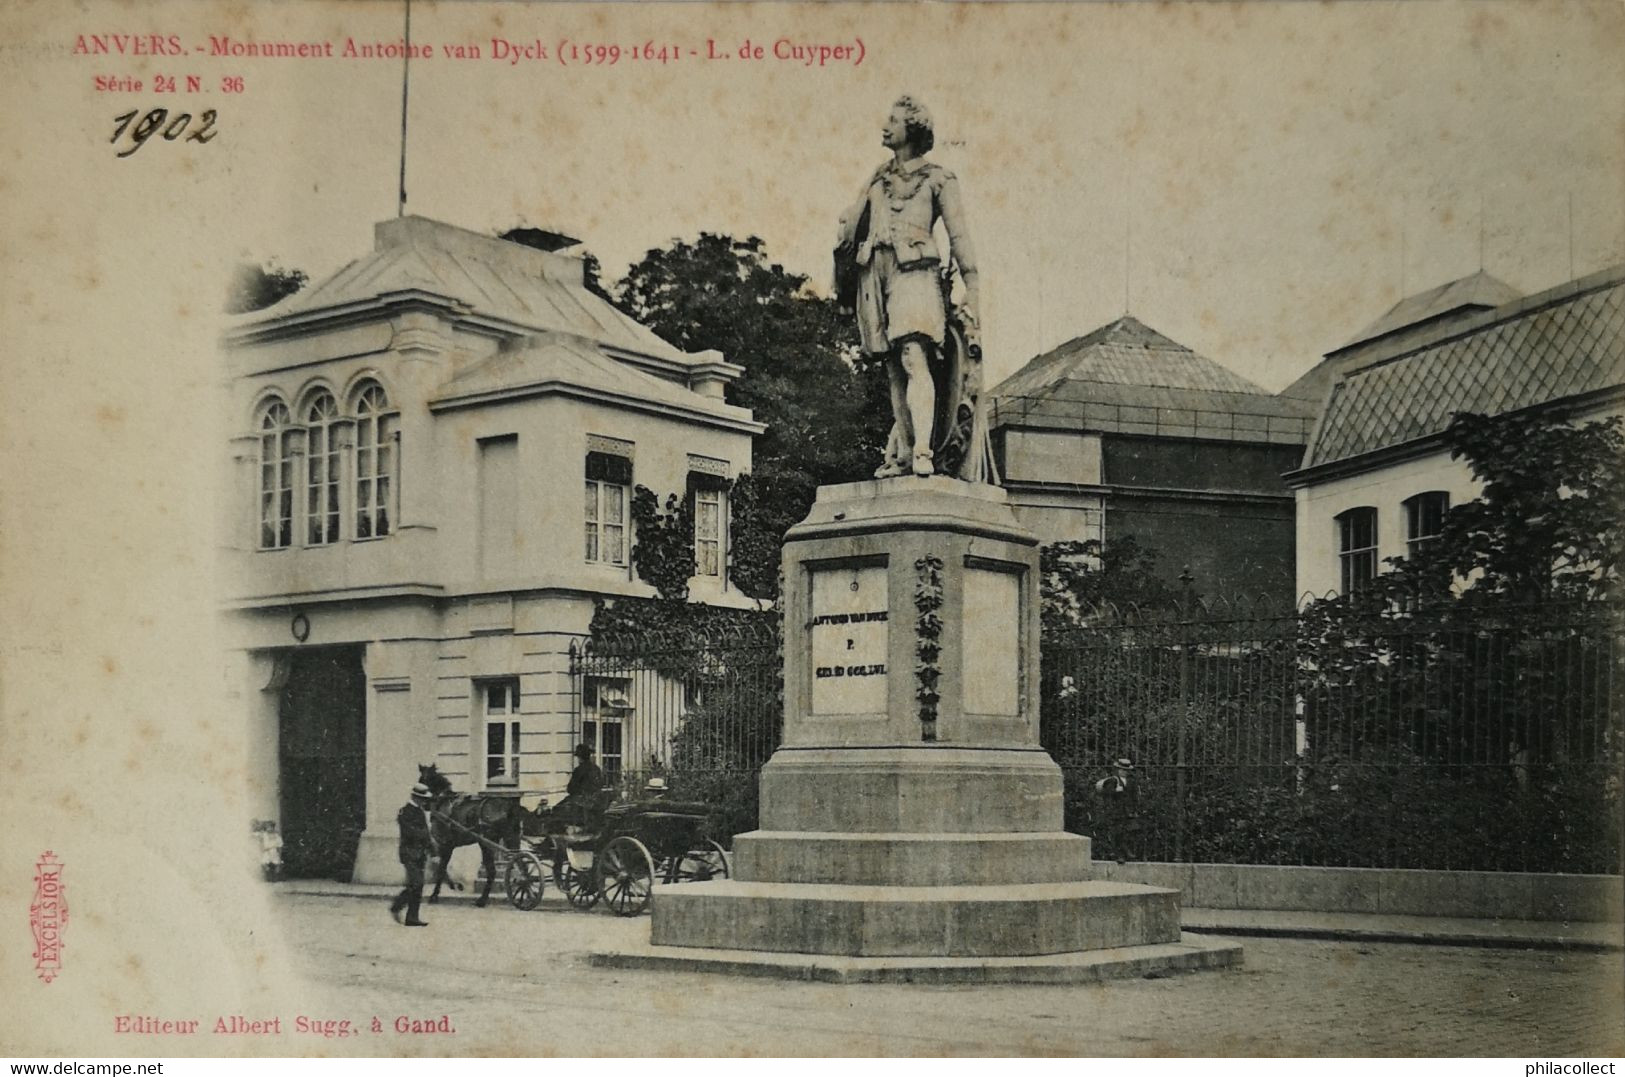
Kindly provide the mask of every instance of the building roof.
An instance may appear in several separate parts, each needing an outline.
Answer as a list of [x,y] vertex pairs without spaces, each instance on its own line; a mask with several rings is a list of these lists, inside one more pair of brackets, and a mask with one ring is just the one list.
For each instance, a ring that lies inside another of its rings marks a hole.
[[535,331],[553,330],[579,335],[628,352],[684,364],[717,359],[716,355],[692,356],[677,349],[585,287],[582,259],[477,233],[423,217],[409,216],[381,222],[375,226],[375,249],[315,285],[237,323],[254,325],[372,300],[391,293],[424,292],[466,304],[473,312]]
[[621,404],[713,422],[754,433],[763,428],[753,420],[748,409],[734,406],[610,358],[592,341],[572,334],[544,332],[513,342],[451,379],[428,401],[432,411],[551,392],[576,393]]
[[1342,460],[1444,432],[1455,413],[1495,414],[1554,403],[1625,386],[1625,266],[1619,266],[1477,316],[1449,336],[1351,370],[1333,387],[1323,417],[1305,456],[1305,468]]
[[1455,312],[1493,309],[1521,299],[1521,292],[1481,270],[1474,274],[1400,300],[1379,318],[1363,329],[1336,351],[1342,350]]
[[1306,442],[1315,409],[1303,401],[1276,397],[1236,373],[1153,330],[1132,317],[1126,316],[1038,356],[993,389],[993,425],[1021,425],[1160,436],[1299,444]]
[[1280,395],[1311,401],[1319,408],[1338,376],[1375,358],[1417,348],[1430,341],[1445,338],[1482,313],[1516,301],[1522,294],[1499,280],[1481,271],[1403,299],[1347,342],[1326,353],[1323,359],[1282,390]]

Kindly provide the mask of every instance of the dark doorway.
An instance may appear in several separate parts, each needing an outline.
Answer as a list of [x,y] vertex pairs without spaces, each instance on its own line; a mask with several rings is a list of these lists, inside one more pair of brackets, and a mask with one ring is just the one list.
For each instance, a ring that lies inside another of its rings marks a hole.
[[279,705],[280,800],[286,873],[291,877],[349,879],[353,870],[359,837],[365,825],[365,678],[362,647],[303,649],[286,653],[288,667]]

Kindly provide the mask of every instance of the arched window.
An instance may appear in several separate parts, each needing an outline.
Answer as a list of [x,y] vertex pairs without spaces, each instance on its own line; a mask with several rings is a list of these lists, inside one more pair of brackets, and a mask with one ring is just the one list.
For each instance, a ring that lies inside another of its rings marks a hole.
[[338,408],[332,394],[324,391],[311,400],[302,416],[307,432],[306,496],[307,538],[308,545],[322,545],[337,541],[340,527],[339,488],[339,451],[336,443],[334,422],[338,419]]
[[281,400],[273,400],[263,408],[258,426],[260,441],[260,549],[285,549],[292,544],[294,453],[290,411]]
[[1448,491],[1428,491],[1406,499],[1403,503],[1406,514],[1406,557],[1414,557],[1428,543],[1437,539],[1442,532],[1445,517],[1450,507],[1450,500]]
[[396,437],[398,416],[391,412],[384,388],[375,382],[367,382],[357,392],[355,409],[357,420],[355,451],[356,469],[355,538],[363,539],[387,536],[393,524],[390,517],[398,447]]

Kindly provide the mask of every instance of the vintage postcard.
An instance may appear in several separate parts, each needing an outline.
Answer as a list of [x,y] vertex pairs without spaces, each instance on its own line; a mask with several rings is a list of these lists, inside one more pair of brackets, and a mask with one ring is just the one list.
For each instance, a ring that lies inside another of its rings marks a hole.
[[1625,10],[1617,3],[539,3],[430,0],[11,0],[0,7],[0,744],[4,745],[0,1052],[10,1056],[1599,1055],[1621,1052],[1621,687],[1617,417],[1625,415]]

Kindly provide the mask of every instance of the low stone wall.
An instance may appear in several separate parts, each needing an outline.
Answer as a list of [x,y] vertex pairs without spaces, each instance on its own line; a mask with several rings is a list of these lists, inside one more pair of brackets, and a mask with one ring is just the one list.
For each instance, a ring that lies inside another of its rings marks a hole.
[[1395,869],[1298,867],[1142,862],[1123,864],[1095,861],[1094,878],[1179,889],[1183,906],[1195,908],[1271,910],[1540,921],[1618,922],[1625,918],[1625,880],[1618,876]]

